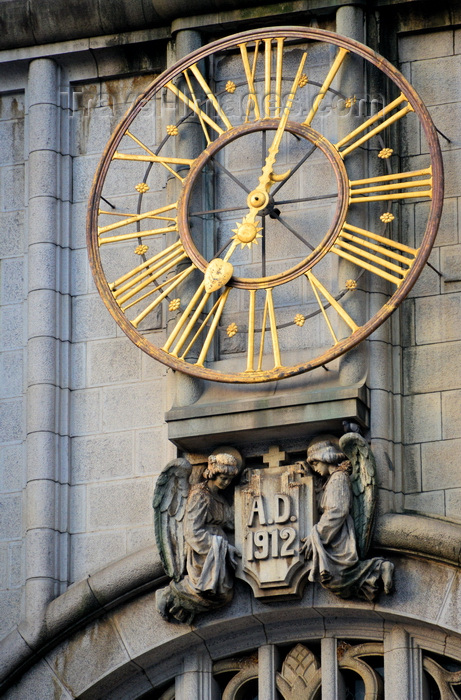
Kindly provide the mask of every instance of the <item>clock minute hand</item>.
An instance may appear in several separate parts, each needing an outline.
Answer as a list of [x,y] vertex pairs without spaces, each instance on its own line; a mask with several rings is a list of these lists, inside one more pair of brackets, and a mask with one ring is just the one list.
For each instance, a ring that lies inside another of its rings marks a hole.
[[280,146],[282,137],[284,133],[292,107],[307,56],[307,52],[304,52],[301,59],[298,69],[285,105],[284,111],[272,142],[268,150],[268,154],[259,179],[257,190],[268,192],[273,184],[286,178],[290,171],[281,175],[276,175],[273,171],[273,169]]

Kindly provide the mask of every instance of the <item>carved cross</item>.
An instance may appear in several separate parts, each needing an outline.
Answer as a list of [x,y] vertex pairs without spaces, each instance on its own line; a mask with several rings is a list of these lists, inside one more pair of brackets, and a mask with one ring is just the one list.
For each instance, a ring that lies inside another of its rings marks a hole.
[[286,459],[286,454],[284,451],[280,451],[278,446],[274,445],[269,448],[269,452],[263,455],[263,462],[270,467],[276,467],[280,466],[281,462]]

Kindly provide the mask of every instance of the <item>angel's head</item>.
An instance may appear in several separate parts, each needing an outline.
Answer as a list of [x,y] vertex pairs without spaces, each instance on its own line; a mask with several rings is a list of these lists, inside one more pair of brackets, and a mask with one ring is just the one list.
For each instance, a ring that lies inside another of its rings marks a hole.
[[225,453],[220,453],[215,455],[210,455],[208,459],[208,465],[203,475],[206,480],[214,483],[218,489],[223,490],[230,484],[232,480],[238,473],[237,459],[233,456]]
[[338,438],[332,435],[323,435],[313,439],[308,446],[307,455],[307,461],[313,470],[324,477],[336,470],[350,471],[351,465],[343,451],[340,448]]

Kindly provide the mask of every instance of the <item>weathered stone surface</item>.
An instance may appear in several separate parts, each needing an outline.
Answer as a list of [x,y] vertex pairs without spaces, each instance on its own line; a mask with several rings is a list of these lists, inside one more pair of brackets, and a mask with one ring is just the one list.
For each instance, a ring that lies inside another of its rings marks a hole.
[[13,629],[13,627],[19,623],[20,617],[20,608],[22,596],[22,592],[20,588],[14,588],[16,589],[4,590],[0,590],[0,639]]
[[44,336],[31,338],[28,343],[27,386],[44,383],[53,384],[57,384],[57,361],[59,350],[59,342],[53,337]]
[[110,431],[124,430],[132,428],[149,428],[154,425],[160,425],[163,421],[164,408],[160,382],[151,381],[143,383],[109,387],[103,389],[103,431]]
[[[381,596],[375,607],[377,612],[398,608],[400,615],[420,621],[427,620],[431,621],[437,618],[444,602],[445,596],[453,575],[452,570],[442,565],[433,564],[430,568],[424,561],[409,561],[399,557],[395,571],[395,591],[392,596]],[[431,590],[431,596],[421,596],[418,591],[425,590]],[[437,586],[433,585],[435,576],[437,579]]]
[[404,424],[403,431],[405,443],[429,442],[441,439],[441,401],[439,392],[431,394],[420,394],[413,396],[403,397],[403,416]]
[[20,444],[4,445],[0,451],[0,491],[6,492],[11,491],[18,491],[23,488],[25,479],[24,472],[24,455],[25,457],[24,445]]
[[111,621],[101,619],[92,624],[92,635],[87,634],[85,629],[75,634],[72,639],[65,643],[66,652],[64,653],[54,650],[47,657],[47,662],[54,672],[75,697],[92,685],[110,670],[129,660],[125,647],[114,630]]
[[453,54],[453,31],[449,29],[444,31],[434,32],[421,35],[412,35],[402,37],[399,41],[399,60],[404,61],[413,61],[447,56]]
[[89,340],[107,337],[113,337],[115,334],[115,323],[98,295],[78,296],[73,301],[72,311],[73,313],[73,341]]
[[6,212],[0,212],[0,226],[2,231],[2,235],[0,241],[0,255],[1,257],[22,255],[24,244],[24,215],[23,211],[10,211]]
[[461,519],[461,488],[455,488],[451,489],[447,489],[445,496],[446,505],[445,510],[445,515],[449,518],[458,521]]
[[461,339],[461,298],[459,294],[454,293],[441,296],[434,296],[416,300],[416,336],[417,344],[436,343],[441,343],[446,341],[457,340]]
[[404,351],[403,360],[403,370],[405,393],[428,393],[453,389],[461,387],[461,344],[457,342],[447,342],[443,344],[438,343],[410,348]]
[[91,390],[81,390],[73,392],[71,396],[71,415],[70,420],[71,434],[76,436],[89,433],[95,433],[99,431],[101,427],[100,420],[100,392],[96,389]]
[[23,258],[7,258],[1,261],[1,273],[0,290],[2,304],[10,304],[23,301],[24,297],[24,262]]
[[106,528],[117,528],[147,524],[152,522],[151,506],[152,492],[152,481],[145,478],[139,479],[127,480],[93,484],[88,487],[88,525],[90,530],[95,531]]
[[37,243],[29,247],[29,264],[28,287],[30,291],[46,289],[57,290],[57,247],[52,243]]
[[441,265],[443,268],[445,277],[442,288],[444,293],[451,293],[461,291],[461,276],[460,272],[461,258],[461,245],[455,245],[451,246],[448,246],[441,249]]
[[461,440],[456,439],[440,442],[426,443],[422,445],[422,479],[423,489],[428,491],[461,486],[461,473],[457,468],[461,446]]
[[461,437],[461,391],[448,391],[442,393],[442,433],[444,439],[448,439]]
[[23,337],[23,326],[24,322],[22,305],[15,304],[10,306],[6,306],[0,309],[0,348],[3,350],[15,349],[23,346],[24,342]]
[[135,466],[136,472],[143,475],[152,474],[159,474],[166,463],[171,459],[175,458],[175,451],[172,445],[167,441],[166,431],[164,425],[154,429],[137,432],[136,443],[136,457]]
[[5,443],[13,442],[22,439],[24,430],[23,419],[23,403],[22,399],[10,399],[0,402],[0,433],[2,437],[1,440]]
[[37,700],[46,700],[46,698],[53,698],[53,700],[70,700],[74,697],[63,685],[49,667],[45,661],[40,661],[29,671],[24,676],[18,684],[7,691],[4,697],[8,700],[22,700],[27,697],[34,698]]
[[80,437],[72,439],[72,480],[74,484],[93,481],[105,480],[109,478],[117,478],[130,475],[133,470],[132,462],[133,444],[133,437],[131,433],[100,435],[89,437]]
[[90,386],[139,380],[141,371],[141,351],[128,338],[124,337],[106,341],[92,342],[88,344],[87,364],[88,368],[88,381]]
[[418,492],[421,490],[421,447],[419,443],[418,444],[405,446],[403,456],[403,467],[404,487],[405,493]]
[[405,496],[404,503],[405,510],[418,512],[422,514],[445,515],[445,502],[444,493],[442,490],[434,491],[436,490],[419,493],[408,494]]
[[114,532],[88,533],[72,535],[70,544],[71,554],[70,581],[77,581],[87,575],[98,570],[109,563],[122,557],[126,551],[126,536],[124,532]]
[[14,352],[0,353],[0,399],[18,396],[23,393],[23,351],[12,351]]
[[[122,606],[110,616],[119,629],[124,643],[131,657],[137,659],[137,663],[146,668],[159,652],[162,643],[172,641],[170,654],[174,654],[177,649],[181,648],[181,639],[187,637],[191,646],[190,634],[191,628],[187,625],[173,625],[162,619],[155,607],[155,593],[150,593],[127,605]],[[200,636],[193,635],[193,642],[200,643]]]
[[[455,102],[460,99],[460,87],[457,78],[461,68],[461,56],[456,55],[451,57],[434,58],[422,61],[416,61],[412,67],[412,83],[427,105],[434,105],[444,103]],[[434,75],[444,75],[444,81],[434,80]]]
[[130,528],[127,534],[127,553],[136,552],[147,547],[155,546],[155,536],[153,522],[152,524],[139,528]]

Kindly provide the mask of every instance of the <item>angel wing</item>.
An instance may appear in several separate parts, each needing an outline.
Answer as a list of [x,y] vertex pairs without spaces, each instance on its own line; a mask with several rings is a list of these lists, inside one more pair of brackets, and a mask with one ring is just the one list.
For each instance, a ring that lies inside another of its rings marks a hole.
[[183,521],[186,503],[189,492],[189,479],[192,467],[188,460],[180,457],[169,462],[158,477],[155,487],[153,501],[155,531],[156,541],[165,573],[176,581],[181,579],[185,569],[185,556],[184,529]]
[[342,450],[351,462],[352,468],[351,481],[353,494],[352,515],[354,522],[358,552],[361,559],[366,557],[370,544],[373,529],[376,500],[376,484],[375,480],[376,464],[373,454],[366,440],[357,433],[349,432],[341,437],[339,441]]

